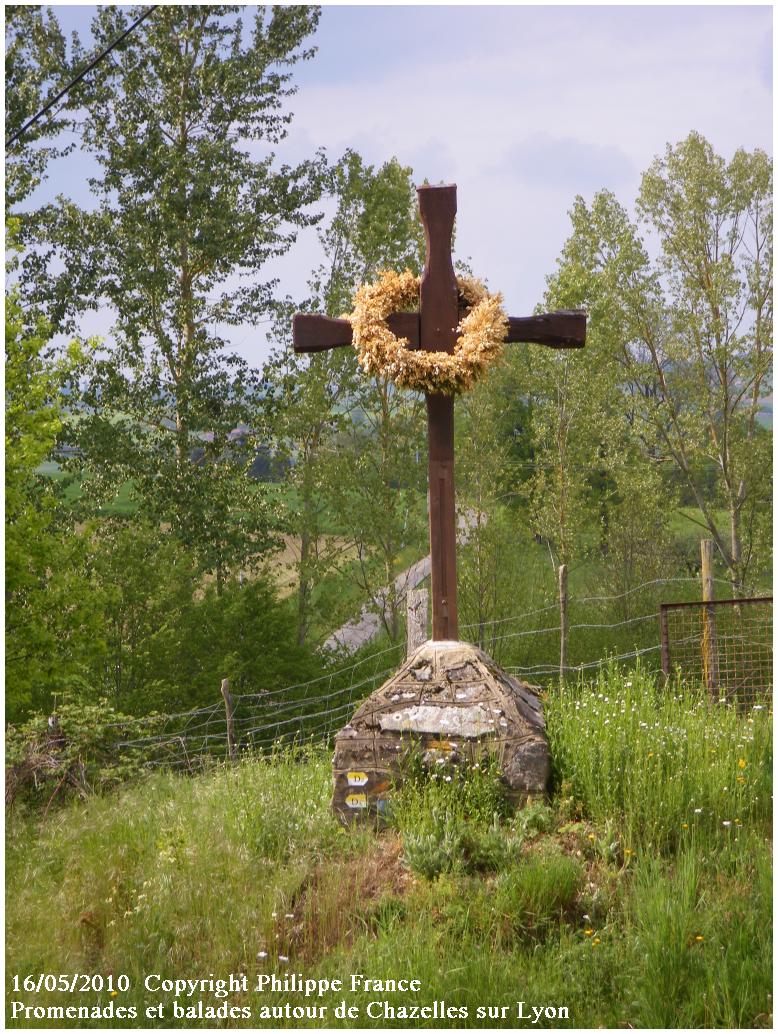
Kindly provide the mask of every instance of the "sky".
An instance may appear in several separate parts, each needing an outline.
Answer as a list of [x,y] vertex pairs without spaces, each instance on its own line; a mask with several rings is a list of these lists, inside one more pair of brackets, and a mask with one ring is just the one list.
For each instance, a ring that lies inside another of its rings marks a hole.
[[[294,79],[299,90],[288,105],[294,117],[287,139],[276,149],[279,161],[297,162],[323,146],[333,162],[348,148],[356,149],[369,163],[380,164],[392,157],[414,169],[414,180],[458,184],[457,255],[468,259],[474,272],[504,294],[507,312],[515,317],[533,312],[570,229],[568,213],[577,194],[589,200],[598,189],[608,188],[630,208],[639,188],[641,174],[655,157],[696,129],[727,159],[739,148],[772,150],[772,10],[770,6],[324,6],[314,42],[319,49],[313,60],[296,66]],[[280,278],[279,296],[304,297],[307,278],[322,258],[314,230],[303,232],[290,252],[266,271]],[[270,347],[261,326],[229,328],[230,345],[254,365],[261,365]],[[53,169],[57,191],[84,201],[86,163],[74,152]],[[94,5],[52,7],[65,31],[76,29],[86,39]],[[83,332],[108,334],[111,318],[104,312],[85,319]]]

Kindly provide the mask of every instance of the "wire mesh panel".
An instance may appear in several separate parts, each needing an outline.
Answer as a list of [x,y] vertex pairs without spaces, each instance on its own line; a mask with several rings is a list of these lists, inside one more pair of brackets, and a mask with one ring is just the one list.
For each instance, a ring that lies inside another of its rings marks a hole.
[[685,603],[661,604],[660,611],[662,646],[662,668],[666,676],[678,671],[685,681],[702,683],[714,698],[727,700],[743,705],[753,704],[772,692],[772,597]]

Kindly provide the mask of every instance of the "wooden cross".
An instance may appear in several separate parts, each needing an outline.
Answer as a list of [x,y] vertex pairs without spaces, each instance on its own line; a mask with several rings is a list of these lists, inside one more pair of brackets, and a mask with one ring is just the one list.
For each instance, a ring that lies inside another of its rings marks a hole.
[[[451,245],[456,209],[456,185],[443,186],[425,186],[418,189],[420,214],[426,236],[426,263],[421,280],[419,313],[398,312],[388,316],[388,325],[394,334],[407,339],[409,348],[453,353],[459,324],[458,293],[451,253]],[[429,461],[429,511],[433,640],[456,640],[458,636],[456,569],[456,531],[454,485],[454,398],[443,394],[427,394]],[[510,317],[506,341],[542,344],[554,348],[582,348],[585,342],[586,316],[583,311],[561,311],[528,317]],[[312,353],[352,344],[352,329],[348,320],[298,313],[293,317],[293,344],[296,353]]]

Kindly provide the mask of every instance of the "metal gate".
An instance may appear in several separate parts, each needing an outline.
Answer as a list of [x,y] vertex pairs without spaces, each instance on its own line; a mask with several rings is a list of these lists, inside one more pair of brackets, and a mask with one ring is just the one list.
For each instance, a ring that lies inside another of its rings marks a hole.
[[677,671],[686,682],[697,682],[705,686],[713,698],[736,702],[741,705],[755,704],[772,692],[772,597],[660,604],[662,669],[666,676]]

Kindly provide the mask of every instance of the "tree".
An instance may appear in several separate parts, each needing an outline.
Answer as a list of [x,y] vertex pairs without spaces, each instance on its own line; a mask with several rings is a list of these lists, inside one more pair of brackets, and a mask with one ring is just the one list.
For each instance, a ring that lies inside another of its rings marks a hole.
[[[400,637],[402,592],[393,585],[402,552],[410,546],[415,553],[423,547],[426,525],[423,421],[424,405],[421,395],[397,389],[387,377],[368,378],[359,369],[353,379],[349,400],[349,419],[334,456],[331,496],[333,507],[357,555],[356,579],[362,591],[377,602],[380,619],[393,642]],[[378,169],[364,165],[358,156],[348,152],[338,171],[338,213],[324,242],[329,268],[320,278],[322,294],[332,312],[346,306],[356,288],[385,269],[421,271],[425,240],[418,213],[412,170],[392,159]]]
[[[4,9],[5,25],[5,132],[7,140],[21,129],[43,106],[50,94],[63,85],[70,71],[63,34],[52,11],[35,5],[7,4]],[[19,207],[39,184],[51,159],[70,150],[72,145],[64,147],[50,142],[50,138],[57,137],[67,124],[67,115],[54,108],[24,132],[23,136],[6,148],[5,179],[6,212]]]
[[[637,206],[644,226],[660,244],[660,257],[652,259],[638,227],[610,192],[597,193],[591,207],[578,197],[571,214],[574,231],[564,248],[552,286],[562,304],[588,307],[592,334],[599,334],[618,369],[623,418],[646,463],[658,468],[674,470],[699,512],[698,524],[715,540],[736,596],[742,592],[748,574],[764,557],[769,498],[768,478],[770,437],[758,420],[770,387],[772,304],[772,173],[766,153],[738,151],[727,164],[698,133],[694,133],[651,165],[643,178]],[[727,513],[728,530],[723,528],[718,507]],[[713,477],[714,494],[706,489]]]
[[[278,167],[271,147],[283,139],[291,116],[285,109],[293,63],[312,55],[303,45],[318,21],[318,9],[307,7],[259,8],[251,26],[244,27],[236,6],[159,6],[96,71],[80,92],[82,145],[96,157],[102,173],[89,181],[97,203],[94,211],[81,211],[62,197],[48,211],[49,252],[32,256],[26,267],[26,284],[35,282],[57,328],[70,326],[81,308],[107,304],[115,313],[114,340],[93,363],[78,415],[67,431],[92,475],[85,487],[103,500],[128,480],[147,519],[171,523],[174,531],[197,555],[203,569],[222,573],[266,549],[275,517],[246,474],[257,446],[244,422],[257,379],[239,357],[225,354],[219,326],[259,323],[274,306],[274,281],[261,280],[264,263],[289,249],[299,228],[317,219],[306,209],[319,196],[319,159]],[[103,7],[93,22],[94,43],[100,47],[116,37],[141,10]],[[65,266],[57,273],[52,258]]]
[[[7,709],[12,720],[31,707],[48,707],[53,693],[66,688],[81,672],[81,662],[97,645],[90,596],[74,584],[72,563],[79,551],[79,542],[70,539],[63,528],[51,482],[37,472],[51,457],[62,418],[61,386],[82,357],[78,345],[72,345],[66,357],[55,360],[48,355],[49,328],[41,318],[28,313],[25,320],[17,294],[12,292],[6,299],[5,360],[5,604]],[[72,642],[71,633],[76,625],[91,632],[82,642]],[[25,329],[28,323],[36,323],[35,331]]]
[[[368,379],[358,370],[353,354],[343,350],[307,357],[295,357],[289,344],[287,316],[284,330],[277,333],[284,343],[266,371],[278,405],[273,418],[279,445],[289,457],[288,484],[294,488],[295,502],[290,514],[290,529],[300,543],[297,564],[299,642],[305,641],[316,613],[315,590],[326,574],[344,559],[343,539],[329,534],[334,515],[358,560],[358,577],[362,590],[372,597],[376,590],[390,583],[402,545],[413,541],[419,514],[413,495],[420,487],[417,471],[420,442],[421,400],[396,391],[386,379]],[[318,234],[326,259],[310,278],[311,295],[303,307],[338,316],[350,309],[354,289],[384,268],[419,268],[423,251],[423,231],[418,218],[411,171],[392,159],[379,168],[365,164],[357,153],[349,150],[330,172],[328,190],[338,203],[333,218]],[[398,636],[398,596],[391,592],[381,614],[394,637]],[[412,482],[410,494],[401,489]]]

